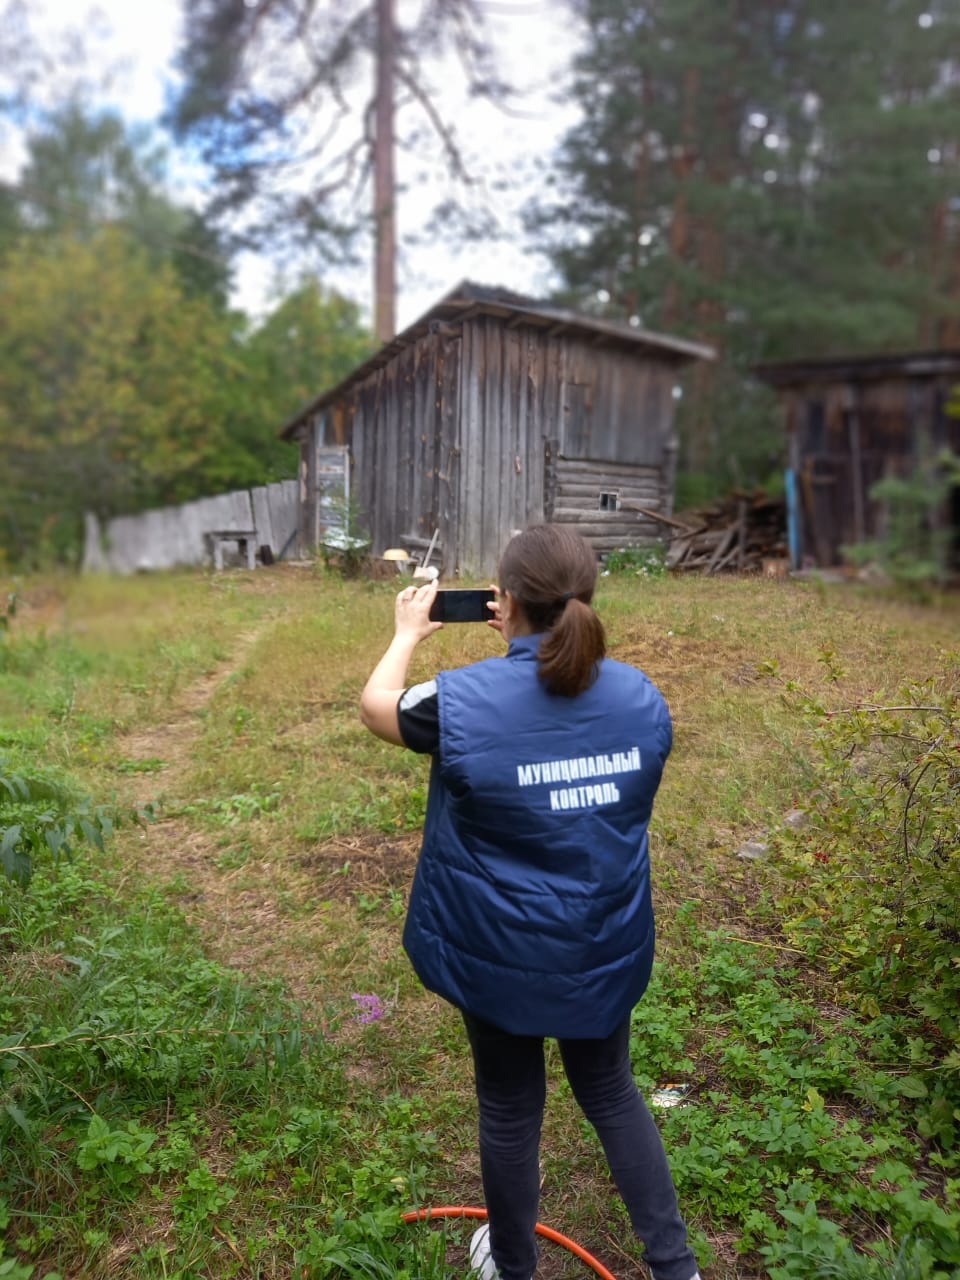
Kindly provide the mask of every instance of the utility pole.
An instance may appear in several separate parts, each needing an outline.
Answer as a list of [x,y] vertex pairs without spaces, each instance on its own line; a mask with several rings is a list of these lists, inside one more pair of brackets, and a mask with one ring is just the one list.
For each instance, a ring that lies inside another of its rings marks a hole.
[[374,289],[374,321],[376,337],[382,344],[391,341],[395,335],[396,252],[394,154],[394,69],[396,53],[396,38],[394,0],[377,0],[377,53],[374,154],[374,222],[375,244]]

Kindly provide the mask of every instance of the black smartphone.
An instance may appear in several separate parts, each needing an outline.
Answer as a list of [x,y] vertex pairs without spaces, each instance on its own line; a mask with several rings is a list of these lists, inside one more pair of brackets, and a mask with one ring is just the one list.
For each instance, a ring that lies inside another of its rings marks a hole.
[[488,589],[441,589],[437,593],[430,610],[429,619],[446,623],[467,622],[481,622],[490,620],[494,615],[487,607],[487,603],[496,600],[496,593]]

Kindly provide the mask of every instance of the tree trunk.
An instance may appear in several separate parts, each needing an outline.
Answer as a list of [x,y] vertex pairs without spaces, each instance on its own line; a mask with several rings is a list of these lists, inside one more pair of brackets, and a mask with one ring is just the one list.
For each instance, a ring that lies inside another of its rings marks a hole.
[[[681,140],[673,149],[672,167],[675,181],[675,191],[669,238],[670,250],[678,275],[689,255],[691,234],[688,185],[692,175],[697,154],[697,113],[699,104],[700,72],[695,66],[685,70],[683,81],[683,95],[684,109]],[[670,281],[667,287],[663,311],[663,327],[669,331],[680,326],[682,307],[679,285],[675,276]]]
[[395,29],[394,0],[377,0],[377,57],[374,157],[374,219],[375,241],[374,320],[376,337],[383,343],[391,341],[395,333],[396,253],[394,155],[394,85]]

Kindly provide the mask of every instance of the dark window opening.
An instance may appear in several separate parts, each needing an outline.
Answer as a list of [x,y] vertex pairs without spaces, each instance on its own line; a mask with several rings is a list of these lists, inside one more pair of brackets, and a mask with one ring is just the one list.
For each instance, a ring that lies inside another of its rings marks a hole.
[[601,491],[599,495],[599,510],[604,511],[616,511],[620,509],[620,496],[619,491]]
[[827,447],[826,418],[826,411],[824,403],[818,400],[809,400],[807,404],[805,453],[819,454],[825,452]]

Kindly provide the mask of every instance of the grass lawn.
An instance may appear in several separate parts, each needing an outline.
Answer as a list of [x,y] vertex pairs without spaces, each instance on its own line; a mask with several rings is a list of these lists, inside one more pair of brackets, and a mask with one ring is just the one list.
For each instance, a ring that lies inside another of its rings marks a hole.
[[[319,568],[279,565],[253,573],[159,575],[122,580],[47,578],[16,583],[18,609],[0,633],[0,834],[17,826],[34,871],[28,886],[0,879],[0,1242],[0,1277],[380,1277],[465,1275],[466,1225],[400,1226],[399,1213],[425,1204],[481,1205],[472,1086],[457,1014],[418,986],[399,938],[424,810],[429,762],[376,741],[358,723],[358,693],[391,635],[394,582],[342,579]],[[683,1104],[657,1111],[705,1278],[960,1277],[960,1045],[960,600],[912,603],[856,587],[742,578],[643,578],[603,577],[597,601],[613,656],[643,667],[665,692],[675,720],[675,744],[655,810],[652,851],[659,945],[654,985],[635,1013],[634,1068],[640,1087],[684,1086]],[[622,1280],[645,1272],[595,1139],[580,1119],[554,1056],[544,1135],[542,1221],[576,1240]],[[448,627],[417,650],[411,680],[501,651],[499,636],[484,627]],[[590,1274],[567,1250],[546,1243],[539,1274],[547,1280]],[[72,857],[26,849],[27,832],[68,839]],[[737,856],[747,842],[762,846],[759,858]]]

